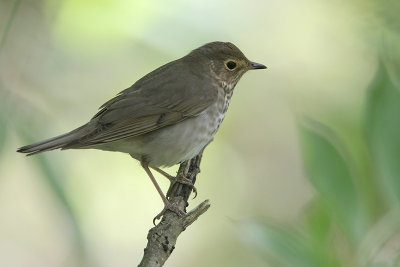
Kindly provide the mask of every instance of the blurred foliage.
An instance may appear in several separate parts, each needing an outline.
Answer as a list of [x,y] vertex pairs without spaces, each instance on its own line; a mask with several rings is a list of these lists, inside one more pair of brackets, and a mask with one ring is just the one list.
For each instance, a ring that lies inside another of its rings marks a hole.
[[[333,135],[326,130],[314,123],[314,128],[308,129],[304,127],[301,128],[301,143],[304,145],[303,150],[303,158],[305,161],[305,168],[311,183],[315,189],[324,198],[321,198],[328,211],[334,215],[340,223],[343,230],[350,236],[352,240],[359,240],[359,233],[357,233],[358,225],[353,225],[359,221],[358,215],[359,205],[357,197],[357,191],[354,185],[350,170],[343,157],[332,145],[327,137]],[[339,144],[338,140],[332,142]]]
[[[5,144],[7,132],[7,121],[5,116],[6,112],[6,105],[0,100],[0,152],[2,151]],[[6,99],[5,98],[4,91],[2,90],[0,90],[0,99]],[[0,87],[1,89],[1,85],[0,83]],[[1,157],[1,153],[0,155]]]
[[[360,140],[350,140],[354,143],[347,143],[339,138],[336,131],[320,123],[308,120],[299,127],[299,133],[305,172],[315,191],[315,197],[302,212],[302,220],[295,223],[274,223],[269,219],[262,219],[247,223],[243,239],[264,256],[269,255],[265,259],[272,266],[361,266],[388,267],[400,266],[400,202],[400,36],[400,2],[396,0],[379,1],[375,0],[359,1],[355,0],[348,2],[360,13],[369,13],[374,20],[367,25],[375,29],[374,35],[368,37],[376,44],[381,60],[373,80],[369,86],[365,105],[364,124],[361,135],[354,133],[349,135],[360,136]],[[359,146],[356,153],[350,154],[354,145]],[[337,131],[351,131],[351,128],[337,129]]]
[[398,202],[389,202],[399,206],[400,194],[400,128],[400,116],[396,116],[400,113],[400,87],[396,86],[390,77],[386,68],[381,65],[374,81],[369,90],[367,107],[366,126],[366,134],[373,164],[373,168],[376,172],[381,182],[386,188],[385,192],[391,193],[386,197],[393,197]]
[[[43,133],[39,127],[35,126],[34,121],[29,121],[23,118],[26,116],[22,113],[26,112],[18,106],[10,96],[12,91],[10,88],[5,88],[4,84],[0,82],[0,152],[1,152],[7,136],[8,124],[14,121],[14,126],[16,129],[22,142],[28,144],[32,143],[39,139]],[[70,201],[67,196],[63,187],[63,175],[64,173],[61,168],[56,168],[49,158],[43,155],[40,155],[35,158],[36,163],[35,166],[39,168],[43,175],[40,177],[43,177],[58,201],[61,208],[67,215],[74,237],[75,243],[74,247],[76,250],[75,255],[78,261],[80,260],[84,252],[83,239],[79,225],[76,216],[72,210]],[[17,0],[14,3],[11,13],[1,37],[0,48],[0,57],[4,46],[7,41],[10,29],[18,13],[18,9],[21,1]],[[17,100],[23,102],[22,98]]]
[[[124,86],[132,80],[132,72],[138,78],[162,62],[183,54],[193,45],[216,39],[247,43],[251,53],[269,60],[276,55],[267,82],[263,76],[260,83],[279,92],[290,86],[297,98],[314,85],[320,94],[319,99],[311,95],[304,106],[323,106],[321,113],[335,111],[339,121],[335,126],[322,119],[301,121],[298,131],[305,176],[313,195],[301,212],[299,218],[288,221],[271,219],[266,211],[269,203],[265,191],[275,173],[266,174],[266,169],[279,160],[278,168],[288,170],[286,159],[298,152],[287,147],[286,139],[278,139],[288,129],[279,127],[285,112],[268,90],[247,90],[242,96],[243,109],[234,114],[239,120],[231,124],[232,146],[214,157],[218,169],[222,157],[236,159],[234,164],[228,163],[231,173],[220,173],[217,177],[239,175],[241,180],[253,178],[259,193],[254,193],[249,185],[232,179],[229,191],[237,183],[241,193],[248,190],[254,200],[225,192],[217,202],[240,210],[231,213],[249,215],[243,210],[253,203],[260,203],[253,212],[263,219],[245,222],[240,230],[241,237],[262,260],[261,266],[358,266],[385,267],[400,266],[400,163],[400,2],[396,0],[332,0],[326,2],[335,6],[344,5],[351,10],[351,19],[360,19],[362,36],[372,48],[359,54],[378,58],[375,77],[368,88],[362,88],[367,94],[363,115],[363,129],[348,124],[344,113],[353,119],[358,111],[357,100],[345,101],[358,96],[342,89],[359,83],[349,80],[358,74],[354,69],[362,69],[361,74],[368,73],[362,64],[339,68],[332,63],[337,56],[347,64],[346,57],[360,49],[352,43],[356,39],[342,40],[353,34],[345,20],[333,13],[326,17],[320,1],[270,1],[241,5],[227,1],[210,1],[209,6],[177,0],[164,2],[119,0],[23,1],[1,1],[1,7],[0,78],[0,156],[5,158],[7,142],[17,133],[18,144],[26,144],[48,137],[47,121],[58,122],[57,114],[47,111],[66,103],[61,109],[75,105],[81,107],[68,110],[75,127],[82,113],[114,94],[104,92],[106,88]],[[47,155],[37,155],[33,161],[32,170],[37,169],[56,200],[55,206],[63,213],[73,236],[76,262],[92,257],[102,262],[92,266],[125,266],[114,262],[121,255],[131,255],[133,250],[117,243],[97,244],[96,240],[109,241],[96,226],[111,214],[97,217],[92,212],[84,223],[82,218],[88,210],[77,211],[89,201],[85,190],[73,200],[66,187],[66,167]],[[241,248],[229,238],[222,239],[196,232],[202,238],[210,237],[215,244],[206,241],[197,261],[209,260],[210,246],[216,246],[213,253],[227,257],[212,262],[219,267],[219,261],[231,266],[244,266],[234,260],[251,258],[236,254]],[[109,232],[120,230],[130,243],[133,238],[142,235],[138,242],[141,251],[152,216],[148,216],[149,225],[143,223],[143,232],[138,234],[135,227],[132,233],[120,226],[125,221],[118,218],[103,222]],[[109,185],[98,176],[84,188],[92,187],[101,214],[116,208],[105,201]],[[226,188],[226,180],[210,179],[206,182],[221,195],[220,188]],[[263,135],[262,127],[267,128],[267,120],[277,129],[270,140]],[[220,237],[222,227],[213,229],[217,220],[212,217],[207,230]],[[133,214],[132,201],[127,201],[119,215]],[[329,103],[329,96],[337,97],[334,109],[329,110],[322,105]],[[254,140],[249,140],[249,131],[239,131],[249,126],[254,130]],[[92,177],[100,174],[107,167],[99,166],[98,170],[90,170]],[[336,28],[325,21],[333,18],[342,23]],[[258,120],[248,120],[252,110],[260,113]],[[11,32],[19,14],[19,32]],[[279,203],[273,203],[277,210],[289,207]],[[336,45],[354,48],[342,52]],[[116,193],[119,200],[127,197],[125,193]],[[10,42],[11,34],[18,35],[15,42]],[[4,49],[7,45],[11,56],[7,58]],[[278,149],[267,150],[276,141]],[[134,200],[141,199],[151,193],[144,193]],[[95,86],[97,91],[81,90]],[[72,188],[81,188],[81,183],[75,183]],[[359,79],[369,81],[370,76],[363,76]],[[78,157],[73,163],[81,167]],[[22,5],[26,12],[18,14]],[[296,171],[284,173],[292,177]],[[336,34],[337,29],[343,30],[344,34]],[[324,19],[312,21],[311,16]],[[327,64],[312,68],[312,64]],[[140,221],[134,213],[134,223]],[[324,87],[336,89],[328,92]],[[48,64],[37,65],[42,60]],[[337,103],[354,105],[341,106]],[[125,261],[131,266],[130,258]],[[258,124],[245,124],[252,121]]]
[[[144,26],[149,24],[157,8],[154,1],[137,1],[125,0],[113,1],[103,0],[99,1],[87,0],[74,0],[70,1],[65,1],[59,9],[59,12],[52,26],[53,36],[60,45],[67,49],[78,49],[74,52],[92,53],[97,50],[102,52],[109,51],[109,48],[123,41],[127,34],[132,33],[139,34],[144,30]],[[49,0],[43,2],[46,10],[47,8],[49,15],[54,8],[55,1]],[[132,10],[135,10],[135,15],[132,17]],[[94,47],[93,43],[102,44]]]
[[[64,187],[63,181],[65,181],[65,171],[63,171],[62,167],[51,161],[48,155],[44,154],[34,157],[34,165],[41,171],[43,179],[45,179],[45,183],[48,185],[50,190],[55,196],[59,206],[66,214],[67,222],[70,226],[72,231],[75,251],[75,256],[78,261],[82,260],[85,252],[83,236],[80,228],[79,221]],[[28,127],[29,131],[26,131],[26,123],[23,128],[17,128],[20,139],[23,143],[30,144],[39,139],[36,135],[42,132],[34,126]],[[30,133],[35,132],[35,137]],[[36,129],[33,132],[32,129]]]
[[[372,172],[369,178],[373,180],[369,185],[363,184],[363,178],[357,175],[362,172],[356,170],[355,160],[350,156],[348,148],[331,129],[314,121],[308,121],[299,128],[306,174],[317,195],[303,212],[303,220],[295,226],[281,227],[267,219],[248,223],[244,239],[264,255],[271,266],[400,266],[400,251],[397,245],[400,237],[400,211],[399,207],[400,185],[400,115],[400,88],[394,85],[384,64],[380,64],[374,80],[370,86],[366,106],[364,135],[368,138],[361,144],[366,147],[358,151],[369,151],[369,155],[356,155],[356,157],[370,159],[359,167]],[[379,199],[372,207],[367,198]],[[360,191],[367,191],[369,195],[361,195]],[[379,258],[380,254],[386,255],[384,259]],[[397,240],[391,245],[390,240]],[[254,242],[253,237],[259,241]]]

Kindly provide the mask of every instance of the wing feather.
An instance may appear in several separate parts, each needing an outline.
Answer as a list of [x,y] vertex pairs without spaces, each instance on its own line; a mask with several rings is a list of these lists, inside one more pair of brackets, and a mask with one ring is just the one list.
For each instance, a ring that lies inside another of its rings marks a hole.
[[[218,89],[212,86],[212,82],[207,82],[205,77],[194,75],[186,65],[182,64],[182,61],[174,61],[165,65],[145,76],[130,87],[121,92],[115,97],[102,105],[99,112],[94,116],[89,124],[93,127],[92,133],[82,138],[76,143],[71,144],[70,147],[81,147],[110,142],[126,138],[140,135],[148,133],[198,115],[217,100]],[[175,73],[180,73],[179,77]]]

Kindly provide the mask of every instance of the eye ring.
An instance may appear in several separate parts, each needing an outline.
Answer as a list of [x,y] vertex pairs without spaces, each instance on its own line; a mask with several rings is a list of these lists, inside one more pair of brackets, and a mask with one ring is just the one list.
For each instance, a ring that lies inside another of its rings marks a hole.
[[235,69],[237,65],[236,62],[232,61],[227,61],[229,62],[226,62],[225,66],[226,64],[226,66],[229,70],[233,70]]

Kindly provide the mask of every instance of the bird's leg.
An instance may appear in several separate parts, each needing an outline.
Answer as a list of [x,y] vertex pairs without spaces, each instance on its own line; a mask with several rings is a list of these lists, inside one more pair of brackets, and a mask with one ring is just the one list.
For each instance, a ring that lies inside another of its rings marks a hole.
[[185,215],[185,212],[180,209],[177,205],[173,204],[170,203],[162,191],[156,180],[150,170],[147,162],[143,161],[141,161],[141,165],[144,169],[150,178],[156,188],[156,189],[161,197],[164,204],[164,208],[163,209],[153,220],[153,224],[155,225],[155,221],[161,218],[166,211],[170,210],[174,212],[179,216],[181,217]]
[[171,187],[176,183],[178,182],[179,183],[188,185],[193,191],[195,195],[194,198],[197,196],[197,190],[192,181],[181,174],[175,177],[167,173],[159,168],[153,167],[151,168],[155,170],[158,172],[168,179],[169,179],[171,183],[170,187]]

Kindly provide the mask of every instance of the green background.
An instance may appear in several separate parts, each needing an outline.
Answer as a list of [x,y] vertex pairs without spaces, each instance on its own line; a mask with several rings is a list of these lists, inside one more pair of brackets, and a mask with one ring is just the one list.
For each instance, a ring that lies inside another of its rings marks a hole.
[[[66,132],[87,122],[100,105],[156,67],[178,58],[205,43],[216,40],[234,42],[251,60],[268,65],[268,70],[248,72],[237,85],[226,119],[215,138],[205,152],[197,181],[198,197],[190,202],[190,209],[205,199],[211,199],[211,209],[179,237],[177,247],[165,266],[364,266],[383,267],[400,266],[400,2],[388,0],[327,0],[190,1],[76,0],[0,0],[0,266],[136,266],[141,259],[148,229],[152,226],[152,218],[162,209],[162,202],[138,162],[123,154],[88,150],[55,151],[28,158],[15,152],[17,147]],[[165,178],[157,176],[164,190],[169,186]],[[166,170],[174,174],[176,167]]]

